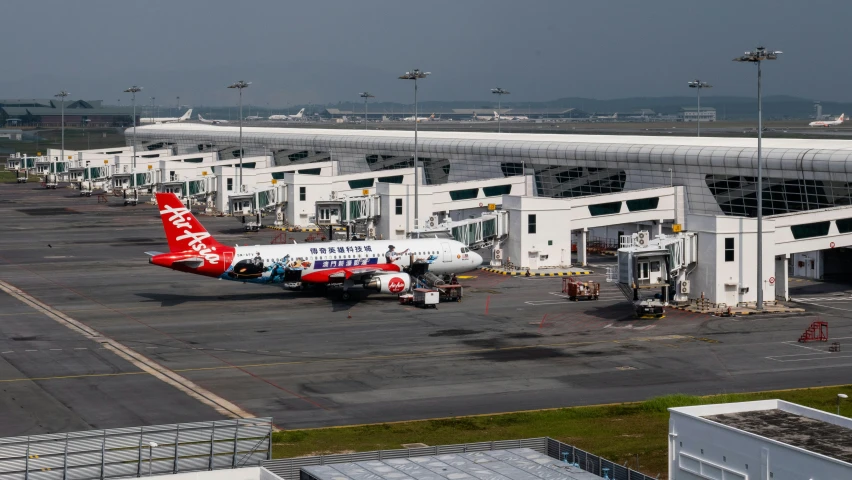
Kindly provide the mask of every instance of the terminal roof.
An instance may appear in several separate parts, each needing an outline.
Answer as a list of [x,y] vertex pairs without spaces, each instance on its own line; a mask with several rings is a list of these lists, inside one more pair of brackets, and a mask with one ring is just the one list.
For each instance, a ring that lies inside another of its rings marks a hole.
[[[459,131],[433,131],[421,130],[418,135],[421,141],[443,141],[449,144],[459,140],[487,141],[503,143],[567,145],[577,144],[622,145],[637,147],[648,146],[755,148],[758,143],[755,138],[661,136],[545,134],[482,132]],[[315,138],[324,137],[387,140],[414,139],[413,125],[410,130],[369,130],[347,129],[251,127],[243,125],[243,136],[249,135],[256,139],[265,138]],[[239,132],[239,126],[226,126],[191,123],[170,123],[136,127],[139,135],[149,132],[153,134],[164,133],[180,135],[213,135]],[[852,150],[852,140],[823,139],[764,138],[763,149],[807,149]]]

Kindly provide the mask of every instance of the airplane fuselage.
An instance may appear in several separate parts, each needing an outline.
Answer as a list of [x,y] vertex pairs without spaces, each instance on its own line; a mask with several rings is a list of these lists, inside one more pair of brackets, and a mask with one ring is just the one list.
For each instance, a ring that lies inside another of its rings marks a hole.
[[[299,271],[296,281],[318,284],[331,283],[347,278],[346,269],[373,269],[384,272],[400,272],[414,263],[427,263],[429,272],[440,275],[455,274],[476,269],[483,259],[458,241],[434,238],[383,241],[329,242],[323,243],[221,247],[213,251],[204,246],[198,251],[191,250],[154,255],[150,263],[177,270],[235,281],[265,284],[285,283],[285,272]],[[390,244],[396,247],[393,253],[388,252]]]

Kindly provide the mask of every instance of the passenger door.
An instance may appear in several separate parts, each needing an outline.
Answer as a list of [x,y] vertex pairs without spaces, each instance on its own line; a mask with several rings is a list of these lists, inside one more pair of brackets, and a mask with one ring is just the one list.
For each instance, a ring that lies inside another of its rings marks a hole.
[[443,242],[442,244],[441,242],[442,254],[442,261],[445,262],[451,262],[452,260],[452,254],[449,243]]

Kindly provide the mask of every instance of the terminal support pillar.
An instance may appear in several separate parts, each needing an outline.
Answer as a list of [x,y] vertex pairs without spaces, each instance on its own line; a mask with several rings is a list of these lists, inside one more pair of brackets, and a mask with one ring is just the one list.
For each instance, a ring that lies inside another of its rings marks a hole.
[[579,231],[578,237],[577,250],[577,257],[579,265],[583,267],[587,266],[587,229],[582,229],[584,230]]
[[777,256],[775,259],[775,294],[776,298],[786,301],[789,301],[789,281],[788,270],[790,259],[789,253],[781,256]]

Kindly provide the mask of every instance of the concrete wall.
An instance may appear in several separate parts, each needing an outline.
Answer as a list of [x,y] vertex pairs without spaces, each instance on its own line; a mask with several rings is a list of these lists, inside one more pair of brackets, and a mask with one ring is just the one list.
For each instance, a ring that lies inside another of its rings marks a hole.
[[[690,298],[700,297],[701,293],[710,301],[716,303],[723,303],[733,306],[740,302],[754,302],[757,298],[757,289],[763,287],[765,301],[775,297],[775,287],[769,283],[769,279],[775,276],[775,262],[774,241],[775,228],[773,220],[764,220],[763,229],[764,244],[763,255],[763,278],[759,286],[756,272],[757,244],[757,219],[734,217],[691,215],[688,220],[692,231],[698,233],[699,258],[695,269],[689,277],[692,292]],[[734,261],[725,262],[725,238],[734,238]],[[748,286],[748,292],[740,291]]]
[[[505,246],[507,260],[524,268],[550,268],[571,265],[571,237],[570,204],[562,199],[538,197],[525,197],[503,196],[503,209],[509,212],[509,240]],[[530,214],[536,215],[536,232],[532,234],[528,233]]]

